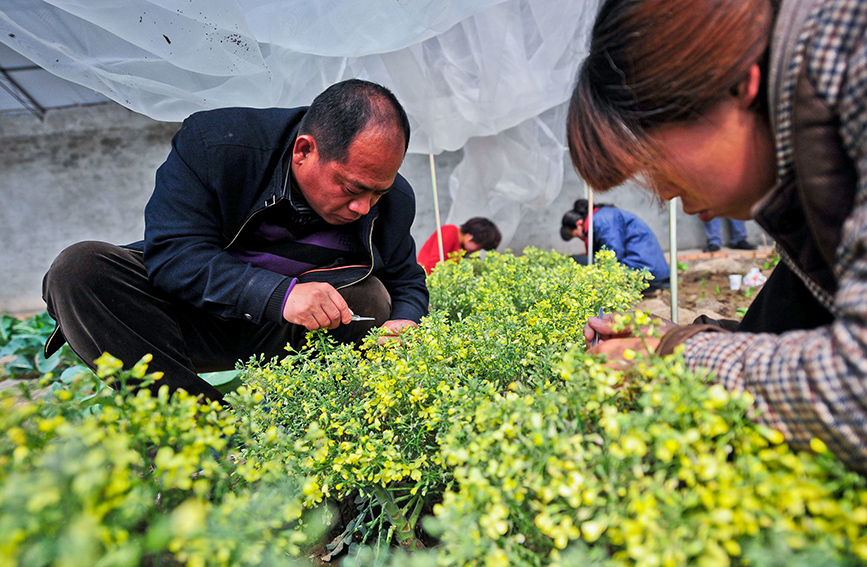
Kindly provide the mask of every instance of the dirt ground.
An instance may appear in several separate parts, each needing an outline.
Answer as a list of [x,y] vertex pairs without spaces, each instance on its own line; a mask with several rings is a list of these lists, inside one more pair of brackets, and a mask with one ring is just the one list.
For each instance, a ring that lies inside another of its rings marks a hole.
[[[736,319],[742,318],[742,311],[749,307],[762,286],[750,287],[743,285],[736,291],[729,289],[729,274],[740,274],[744,277],[751,268],[756,267],[765,278],[769,276],[773,267],[771,248],[761,248],[755,251],[743,251],[725,248],[715,253],[703,253],[699,251],[688,251],[678,254],[679,278],[677,291],[678,305],[678,324],[689,324],[700,315],[706,315],[713,318]],[[670,290],[663,290],[637,304],[636,309],[643,310],[667,319],[672,319]]]

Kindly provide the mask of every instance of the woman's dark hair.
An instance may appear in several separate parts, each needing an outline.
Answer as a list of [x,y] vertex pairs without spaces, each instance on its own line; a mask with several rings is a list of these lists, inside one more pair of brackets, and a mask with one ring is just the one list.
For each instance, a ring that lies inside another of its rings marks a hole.
[[[567,126],[570,155],[577,172],[593,189],[603,191],[620,184],[637,174],[651,172],[659,156],[647,135],[654,127],[696,119],[730,94],[744,79],[753,63],[764,64],[773,21],[772,0],[606,0],[601,7],[593,28],[589,52],[580,69],[570,103]],[[761,104],[767,99],[763,92],[755,99]]]
[[586,215],[582,216],[577,211],[571,210],[565,213],[561,221],[560,236],[565,241],[571,240],[574,237],[572,233],[577,227],[579,222],[583,222]]
[[[561,221],[561,238],[567,241],[573,238],[572,233],[577,227],[579,222],[583,223],[589,213],[589,201],[586,199],[577,199],[573,205],[573,209],[565,213]],[[594,208],[609,207],[614,207],[614,204],[604,203],[594,203]]]
[[497,226],[489,219],[482,217],[473,217],[459,227],[461,232],[472,236],[472,240],[484,250],[491,250],[496,248],[501,242],[501,233]]
[[310,134],[316,140],[319,156],[324,162],[335,161],[343,162],[347,157],[349,147],[357,135],[363,130],[369,127],[376,127],[384,129],[396,129],[402,132],[404,140],[404,152],[408,147],[410,136],[410,127],[408,118],[403,108],[392,92],[384,86],[371,82],[358,79],[350,79],[332,85],[315,98],[299,125],[298,134]]

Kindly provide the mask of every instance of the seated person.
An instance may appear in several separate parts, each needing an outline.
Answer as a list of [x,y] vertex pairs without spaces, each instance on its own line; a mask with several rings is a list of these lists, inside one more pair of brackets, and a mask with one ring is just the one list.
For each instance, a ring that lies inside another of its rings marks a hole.
[[[597,251],[604,247],[614,252],[619,262],[631,268],[639,270],[645,268],[654,276],[649,282],[648,292],[670,287],[670,269],[657,238],[648,226],[638,216],[608,204],[599,204],[594,207],[593,218],[593,250]],[[579,199],[574,202],[573,208],[564,215],[560,232],[562,239],[568,241],[574,237],[581,238],[587,247],[589,228],[589,205],[587,199]],[[588,263],[587,255],[572,255],[575,261],[584,264]]]
[[[501,233],[495,224],[487,218],[479,217],[473,217],[459,227],[454,225],[443,225],[441,228],[444,258],[448,259],[450,255],[462,249],[467,253],[495,249],[501,242]],[[434,232],[421,248],[417,258],[418,263],[424,267],[425,271],[429,274],[440,260],[437,232]]]
[[[409,142],[409,123],[403,108],[388,88],[355,79],[329,86],[309,107],[260,109],[231,108],[200,112],[187,118],[173,139],[170,155],[157,172],[155,190],[146,207],[144,240],[124,247],[102,242],[79,242],[60,253],[43,280],[43,296],[58,327],[45,346],[47,356],[65,341],[90,367],[104,351],[120,359],[126,369],[148,354],[153,355],[148,369],[165,374],[151,388],[157,390],[162,384],[210,399],[221,400],[222,394],[197,374],[234,368],[237,362],[255,356],[284,356],[287,343],[298,349],[309,330],[328,328],[339,342],[358,342],[374,324],[384,327],[392,335],[417,324],[429,309],[424,272],[415,260],[415,246],[409,231],[416,212],[412,187],[398,173]],[[373,322],[353,321],[353,315],[372,317]]]

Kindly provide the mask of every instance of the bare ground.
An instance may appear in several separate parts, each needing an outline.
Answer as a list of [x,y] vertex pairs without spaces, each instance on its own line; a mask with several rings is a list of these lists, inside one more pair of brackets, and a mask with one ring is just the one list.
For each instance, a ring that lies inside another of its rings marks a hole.
[[[770,276],[773,266],[771,248],[764,247],[754,251],[742,251],[725,248],[715,253],[703,253],[699,251],[686,251],[678,254],[679,276],[677,290],[678,317],[677,323],[688,324],[701,314],[718,319],[740,319],[744,310],[749,307],[762,286],[750,287],[743,285],[736,291],[729,289],[729,274],[746,275],[751,268],[756,267],[764,277]],[[663,290],[640,302],[636,308],[671,320],[671,290]]]

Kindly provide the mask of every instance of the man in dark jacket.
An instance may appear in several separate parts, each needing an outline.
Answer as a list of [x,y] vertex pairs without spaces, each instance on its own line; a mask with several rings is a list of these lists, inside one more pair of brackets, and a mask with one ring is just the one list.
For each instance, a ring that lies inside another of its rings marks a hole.
[[[145,240],[125,247],[98,242],[83,242],[63,250],[46,275],[42,290],[50,313],[59,325],[45,347],[48,354],[66,341],[88,365],[106,351],[130,367],[146,354],[154,356],[148,368],[165,373],[161,383],[218,400],[222,394],[199,377],[197,373],[228,369],[253,355],[278,356],[288,343],[300,347],[307,330],[327,328],[342,342],[358,342],[374,324],[384,326],[391,335],[416,324],[427,313],[428,297],[423,269],[415,262],[415,245],[409,233],[416,207],[411,186],[397,173],[409,142],[409,123],[403,108],[388,89],[365,81],[351,80],[331,86],[306,109],[223,109],[197,113],[188,118],[173,139],[171,154],[157,172],[155,190],[145,209]],[[373,318],[372,322],[352,321],[353,314]]]

